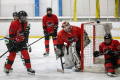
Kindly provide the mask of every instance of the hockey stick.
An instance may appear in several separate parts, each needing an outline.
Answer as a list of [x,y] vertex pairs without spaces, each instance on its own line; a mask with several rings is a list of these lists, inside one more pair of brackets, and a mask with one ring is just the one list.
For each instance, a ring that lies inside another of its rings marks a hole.
[[[108,53],[100,53],[97,55],[101,56],[99,55],[104,55]],[[120,51],[115,51],[118,52],[120,55]],[[94,55],[94,54],[93,53],[93,55]]]
[[13,45],[12,47],[3,54],[0,56],[0,58],[3,56],[8,52],[9,52],[9,50],[10,50],[15,47]]
[[[12,49],[16,46],[13,45],[12,47],[3,54],[0,56],[0,58],[6,54],[8,52],[10,52],[8,51]],[[19,44],[23,39],[24,41],[24,38],[22,39],[17,43]]]
[[[43,37],[35,41],[27,46],[28,47],[37,42],[46,36],[43,36]],[[49,35],[55,31],[53,31],[48,34],[46,35]]]
[[64,69],[63,64],[62,57],[60,57],[62,69],[57,69],[57,72],[60,72],[64,73]]

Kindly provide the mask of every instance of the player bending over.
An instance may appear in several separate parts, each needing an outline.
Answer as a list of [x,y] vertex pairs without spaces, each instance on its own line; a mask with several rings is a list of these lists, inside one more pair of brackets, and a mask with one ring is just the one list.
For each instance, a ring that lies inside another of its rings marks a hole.
[[119,53],[118,53],[120,49],[120,45],[118,40],[113,40],[110,34],[105,34],[104,38],[104,42],[102,42],[99,46],[99,51],[95,51],[94,53],[94,57],[98,57],[101,53],[104,53],[105,63],[105,68],[108,76],[116,76],[115,71],[114,69],[120,67],[120,57]]
[[22,56],[23,56],[25,61],[25,65],[27,69],[28,73],[33,74],[35,74],[35,71],[31,68],[31,64],[29,55],[27,49],[26,41],[28,37],[27,37],[29,33],[29,30],[27,30],[27,21],[26,23],[27,18],[25,17],[27,17],[27,13],[24,11],[20,11],[18,14],[18,19],[13,21],[10,26],[9,31],[9,37],[10,37],[9,41],[10,45],[9,44],[10,48],[13,47],[10,51],[9,49],[10,53],[8,57],[8,60],[6,66],[6,71],[5,71],[8,75],[9,73],[13,63],[16,56],[16,52],[21,51]]
[[[70,25],[69,22],[63,22],[62,27],[63,29],[62,30],[58,32],[57,39],[57,45],[56,52],[57,60],[59,57],[63,57],[64,56],[65,61],[64,68],[71,68],[76,71],[80,71],[81,69],[81,60],[80,62],[81,57],[80,53],[81,47],[81,28],[78,28],[80,27]],[[86,33],[83,33],[87,36],[86,37],[84,41],[86,41],[86,45],[83,46],[87,46],[90,42],[90,41],[88,37],[86,32],[84,31]],[[67,46],[64,45],[64,43],[67,43]]]

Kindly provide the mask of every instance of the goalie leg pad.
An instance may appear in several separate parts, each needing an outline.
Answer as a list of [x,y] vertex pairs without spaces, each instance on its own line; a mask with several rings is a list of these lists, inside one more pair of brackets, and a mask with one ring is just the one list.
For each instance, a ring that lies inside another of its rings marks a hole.
[[[74,62],[74,66],[78,67],[79,69],[81,66],[80,67],[81,63],[80,58],[76,50],[76,42],[72,42],[74,43],[71,43],[68,50],[69,50],[69,53],[71,57],[73,62]],[[78,65],[80,66],[77,66]]]
[[71,53],[70,55],[66,46],[65,45],[63,50],[64,54],[64,58],[65,60],[64,64],[65,62],[64,67],[66,69],[72,69],[72,68],[74,65],[73,58],[72,60]]

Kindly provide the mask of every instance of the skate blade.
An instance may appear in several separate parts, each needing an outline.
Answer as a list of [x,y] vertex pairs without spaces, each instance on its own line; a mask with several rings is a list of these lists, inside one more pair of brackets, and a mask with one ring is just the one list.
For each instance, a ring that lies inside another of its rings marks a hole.
[[35,75],[35,73],[28,72],[28,74],[33,75]]
[[60,69],[57,69],[57,72],[61,72],[64,73],[64,70]]
[[[12,70],[9,71],[10,73],[14,71]],[[2,70],[5,72],[6,72],[6,70]]]
[[9,76],[9,73],[6,73],[6,76]]
[[46,57],[50,55],[49,54],[45,55],[42,56]]
[[117,75],[115,74],[109,74],[109,73],[106,75],[113,77],[117,77]]

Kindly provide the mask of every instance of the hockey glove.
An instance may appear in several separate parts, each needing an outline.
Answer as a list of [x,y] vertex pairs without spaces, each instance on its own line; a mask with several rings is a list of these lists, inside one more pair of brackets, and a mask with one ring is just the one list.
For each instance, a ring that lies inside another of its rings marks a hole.
[[44,35],[47,35],[48,34],[47,31],[44,31]]
[[32,52],[32,49],[30,45],[29,47],[29,43],[26,43],[26,44],[28,47],[28,51],[31,52]]
[[63,57],[64,55],[63,51],[61,50],[63,49],[60,49],[61,53],[59,56],[59,57]]
[[16,40],[12,40],[12,42],[13,46],[17,48],[18,46],[17,41]]
[[54,32],[58,32],[57,31],[58,26],[56,24],[54,27]]
[[25,34],[29,34],[30,27],[27,27],[25,33]]
[[105,53],[111,56],[114,56],[118,53],[116,52],[111,50],[107,50]]
[[96,51],[93,53],[94,57],[98,57],[100,54],[100,52],[98,51]]

